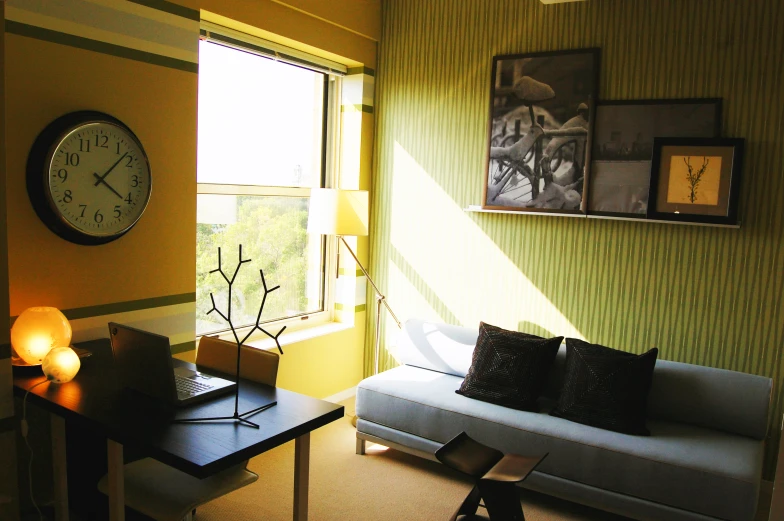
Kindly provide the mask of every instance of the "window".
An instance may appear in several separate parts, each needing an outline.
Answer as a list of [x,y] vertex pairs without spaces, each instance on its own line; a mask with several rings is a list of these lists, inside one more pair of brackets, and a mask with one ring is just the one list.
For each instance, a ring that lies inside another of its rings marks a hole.
[[204,39],[200,42],[198,104],[198,151],[196,332],[201,335],[226,331],[230,326],[216,313],[207,313],[212,307],[211,292],[218,308],[225,314],[228,307],[228,284],[219,273],[209,273],[218,267],[218,247],[224,272],[231,279],[238,262],[239,248],[242,244],[242,258],[253,261],[242,266],[233,285],[231,308],[232,321],[236,329],[255,324],[264,291],[258,269],[262,268],[268,287],[281,286],[267,296],[261,321],[329,319],[330,289],[325,274],[334,271],[333,255],[323,237],[307,235],[306,230],[310,188],[330,186],[336,155],[332,151],[337,131],[334,105],[339,98],[340,78],[333,74],[271,59],[249,49]]

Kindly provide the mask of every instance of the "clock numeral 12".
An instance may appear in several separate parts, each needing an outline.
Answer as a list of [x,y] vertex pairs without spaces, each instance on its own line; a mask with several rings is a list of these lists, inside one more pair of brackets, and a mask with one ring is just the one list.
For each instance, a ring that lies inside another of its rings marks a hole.
[[97,147],[104,148],[108,148],[108,136],[104,135],[95,135],[95,146]]

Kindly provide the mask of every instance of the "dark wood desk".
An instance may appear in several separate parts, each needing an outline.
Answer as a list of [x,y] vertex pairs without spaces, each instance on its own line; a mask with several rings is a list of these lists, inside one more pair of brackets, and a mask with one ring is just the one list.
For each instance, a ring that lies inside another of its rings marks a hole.
[[[198,478],[205,478],[291,440],[295,443],[294,521],[306,521],[307,513],[310,432],[342,417],[345,411],[342,406],[281,389],[241,380],[239,404],[240,412],[251,409],[273,397],[279,404],[252,416],[259,429],[229,422],[189,424],[174,424],[172,419],[229,415],[234,411],[234,393],[200,404],[183,408],[174,408],[120,388],[114,370],[111,349],[108,339],[82,343],[78,346],[93,352],[92,357],[82,359],[82,367],[74,380],[65,384],[44,384],[33,389],[28,398],[29,402],[52,413],[52,436],[55,471],[56,521],[67,521],[67,482],[65,471],[65,421],[96,431],[108,438],[108,456],[110,521],[124,520],[123,444],[137,446],[151,457]],[[39,374],[14,373],[14,394],[21,398],[27,390],[46,378]],[[175,365],[196,366],[174,359]]]

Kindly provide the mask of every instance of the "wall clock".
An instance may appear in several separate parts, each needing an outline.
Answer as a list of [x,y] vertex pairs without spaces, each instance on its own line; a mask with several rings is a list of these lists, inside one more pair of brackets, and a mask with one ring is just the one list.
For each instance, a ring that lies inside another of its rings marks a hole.
[[110,115],[95,111],[80,111],[64,115],[50,123],[35,140],[28,157],[26,176],[28,194],[36,213],[52,232],[71,242],[84,245],[99,245],[118,239],[129,231],[140,219],[149,201],[152,181],[148,159],[140,141],[126,125]]

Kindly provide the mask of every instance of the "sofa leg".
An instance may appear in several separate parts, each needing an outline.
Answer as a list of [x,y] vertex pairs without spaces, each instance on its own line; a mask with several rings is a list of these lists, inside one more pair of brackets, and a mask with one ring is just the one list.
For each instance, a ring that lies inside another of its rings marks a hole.
[[366,444],[366,440],[358,438],[356,440],[356,454],[359,455],[365,455]]

